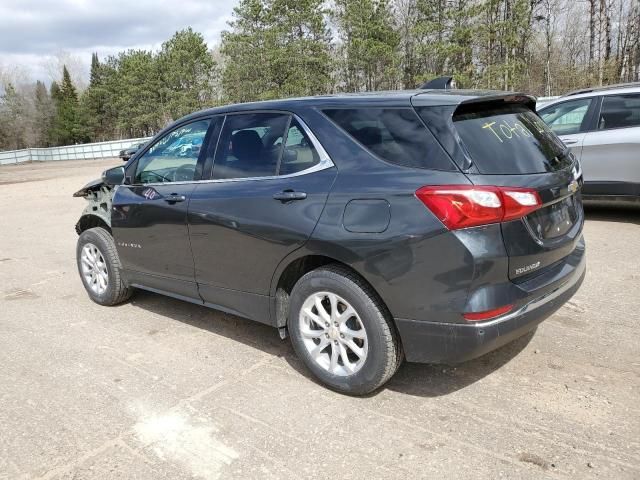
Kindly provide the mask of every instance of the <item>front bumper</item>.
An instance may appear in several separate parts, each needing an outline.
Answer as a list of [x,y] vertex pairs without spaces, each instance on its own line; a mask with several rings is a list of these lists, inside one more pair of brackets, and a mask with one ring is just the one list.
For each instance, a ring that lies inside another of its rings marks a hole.
[[552,291],[532,300],[514,312],[494,320],[475,323],[446,323],[400,319],[395,320],[403,344],[406,360],[410,362],[455,364],[476,358],[500,347],[526,334],[551,315],[573,296],[582,283],[586,272],[586,259],[584,255],[580,262],[562,285]]

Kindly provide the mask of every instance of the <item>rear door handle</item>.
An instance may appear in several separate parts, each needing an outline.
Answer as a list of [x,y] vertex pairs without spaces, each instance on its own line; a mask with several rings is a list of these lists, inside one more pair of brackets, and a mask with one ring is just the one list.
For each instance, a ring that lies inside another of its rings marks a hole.
[[307,192],[302,192],[290,190],[286,190],[281,192],[280,192],[273,195],[273,198],[282,202],[287,202],[295,200],[303,200],[307,198]]
[[164,200],[169,203],[173,203],[182,202],[186,200],[186,196],[178,194],[172,193],[172,194],[164,196]]
[[562,142],[566,145],[570,145],[577,144],[578,142],[578,140],[568,139],[562,139],[561,137]]

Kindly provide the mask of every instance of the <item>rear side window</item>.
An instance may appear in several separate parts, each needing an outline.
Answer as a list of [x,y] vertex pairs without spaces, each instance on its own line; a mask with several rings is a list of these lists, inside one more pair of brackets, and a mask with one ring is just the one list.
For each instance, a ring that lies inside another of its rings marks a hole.
[[391,163],[410,167],[443,170],[455,170],[453,163],[446,155],[431,133],[424,125],[413,109],[409,108],[363,108],[359,109],[330,109],[322,111],[327,116],[367,149],[379,157]]
[[290,119],[290,115],[274,113],[250,113],[246,114],[227,115],[219,141],[213,171],[213,179],[228,179],[271,176],[275,176],[282,151],[284,134]]
[[453,124],[469,156],[480,173],[485,174],[529,174],[550,172],[564,169],[572,164],[572,158],[565,146],[541,118],[525,106],[514,105],[497,108],[483,108],[453,116]]
[[640,126],[640,95],[636,94],[629,94],[625,95],[612,95],[604,96],[598,123],[598,129],[602,130],[609,129]]

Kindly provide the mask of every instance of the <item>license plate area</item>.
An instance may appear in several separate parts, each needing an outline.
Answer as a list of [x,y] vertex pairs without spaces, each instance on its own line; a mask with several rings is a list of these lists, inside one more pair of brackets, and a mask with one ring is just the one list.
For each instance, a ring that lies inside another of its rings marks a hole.
[[559,238],[567,235],[578,221],[580,217],[579,204],[576,200],[576,195],[572,195],[559,201],[537,210],[526,216],[524,220],[533,237],[541,243]]

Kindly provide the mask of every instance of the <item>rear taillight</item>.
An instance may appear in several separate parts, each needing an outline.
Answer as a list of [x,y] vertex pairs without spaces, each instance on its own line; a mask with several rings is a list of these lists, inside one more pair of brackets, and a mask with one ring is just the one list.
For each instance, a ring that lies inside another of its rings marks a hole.
[[440,220],[449,230],[453,230],[475,226],[502,222],[521,218],[543,205],[536,190],[526,188],[464,185],[446,185],[444,186],[426,186],[416,190],[416,195]]

